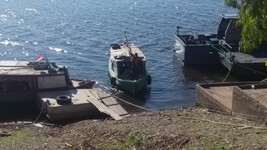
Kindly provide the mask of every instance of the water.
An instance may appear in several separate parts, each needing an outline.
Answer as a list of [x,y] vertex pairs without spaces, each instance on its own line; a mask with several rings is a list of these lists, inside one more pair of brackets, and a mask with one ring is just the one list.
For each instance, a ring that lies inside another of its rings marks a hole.
[[106,0],[97,0],[99,1],[85,0],[74,1],[66,0],[2,0],[0,3],[0,60],[22,60],[33,61],[38,54],[45,53],[50,61],[54,61],[68,66],[70,74],[73,78],[90,79],[96,80],[99,85],[109,86],[108,71],[108,57],[107,52],[111,43],[119,42],[123,42],[124,38],[123,33],[125,32],[130,42],[133,42],[143,51],[147,58],[147,68],[152,77],[152,83],[142,105],[148,108],[164,109],[191,106],[195,105],[194,91],[196,82],[210,82],[223,80],[227,72],[220,71],[215,74],[211,71],[207,70],[196,70],[188,68],[184,68],[181,63],[179,55],[175,57],[173,52],[175,45],[174,36],[178,25],[183,26],[186,30],[195,33],[206,33],[210,32],[215,33],[218,22],[220,18],[218,14],[225,13],[234,13],[237,11],[223,5],[223,0],[192,0],[188,1],[178,0]]

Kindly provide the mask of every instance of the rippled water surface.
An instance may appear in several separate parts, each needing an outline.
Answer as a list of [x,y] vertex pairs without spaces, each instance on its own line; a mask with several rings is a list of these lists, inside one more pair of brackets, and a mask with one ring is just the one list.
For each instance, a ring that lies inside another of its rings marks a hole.
[[191,31],[194,33],[201,33],[216,32],[217,24],[220,18],[218,14],[225,13],[234,13],[237,11],[223,5],[223,0],[124,0],[81,0],[77,1],[65,0],[2,0],[0,3],[0,60],[22,60],[33,61],[38,54],[45,53],[50,61],[54,61],[68,66],[70,74],[73,78],[91,79],[97,80],[99,85],[109,87],[108,70],[108,51],[110,43],[121,42],[125,39],[123,33],[125,32],[128,37],[129,41],[134,43],[143,51],[147,58],[147,68],[152,77],[152,84],[142,104],[146,107],[163,109],[190,106],[195,104],[194,92],[195,84],[199,82],[209,82],[222,80],[227,72],[219,72],[215,74],[208,71],[199,71],[182,66],[179,56],[174,56],[175,39],[176,25],[184,26],[183,30]]

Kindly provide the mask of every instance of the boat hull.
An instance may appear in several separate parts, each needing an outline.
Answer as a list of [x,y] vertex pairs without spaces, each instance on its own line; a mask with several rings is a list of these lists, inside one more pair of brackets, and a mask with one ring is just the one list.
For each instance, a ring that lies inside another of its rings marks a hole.
[[146,77],[142,77],[144,78],[141,78],[137,80],[124,80],[117,78],[116,83],[116,87],[117,85],[118,89],[120,89],[127,92],[132,93],[139,93],[143,92],[146,88],[147,84]]
[[1,100],[0,102],[11,102],[9,103],[18,102],[33,102],[36,98],[36,93],[28,92],[30,93],[25,93],[19,92],[21,93],[0,93],[0,100]]
[[135,80],[123,79],[119,78],[114,72],[111,68],[111,63],[109,63],[109,74],[111,81],[111,85],[115,87],[120,90],[130,93],[134,94],[136,93],[140,93],[144,91],[145,91],[147,85],[147,81],[148,75],[143,75],[139,78]]

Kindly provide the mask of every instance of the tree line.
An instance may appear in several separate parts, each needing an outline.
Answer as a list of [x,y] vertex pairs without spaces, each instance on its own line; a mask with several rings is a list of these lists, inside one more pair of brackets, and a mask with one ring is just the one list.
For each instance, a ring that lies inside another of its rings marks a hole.
[[250,52],[254,49],[257,49],[263,42],[267,41],[267,0],[224,0],[226,5],[230,7],[233,7],[239,9],[239,17],[240,17],[237,25],[241,25],[242,27],[242,31],[241,33],[242,37],[240,42],[239,45],[241,51],[249,53]]

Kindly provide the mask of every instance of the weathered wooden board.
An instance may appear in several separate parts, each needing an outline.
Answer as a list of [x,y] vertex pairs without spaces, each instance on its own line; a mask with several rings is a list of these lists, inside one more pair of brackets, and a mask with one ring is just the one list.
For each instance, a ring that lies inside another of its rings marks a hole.
[[100,100],[110,109],[114,112],[121,116],[126,116],[128,113],[118,102],[115,98],[111,95],[102,91],[100,90],[102,89],[93,89],[95,90],[90,90],[90,93],[99,100]]
[[110,115],[113,119],[118,120],[124,119],[112,110],[106,106],[97,99],[91,98],[86,99],[93,104],[97,109],[98,107],[98,110],[109,115]]

